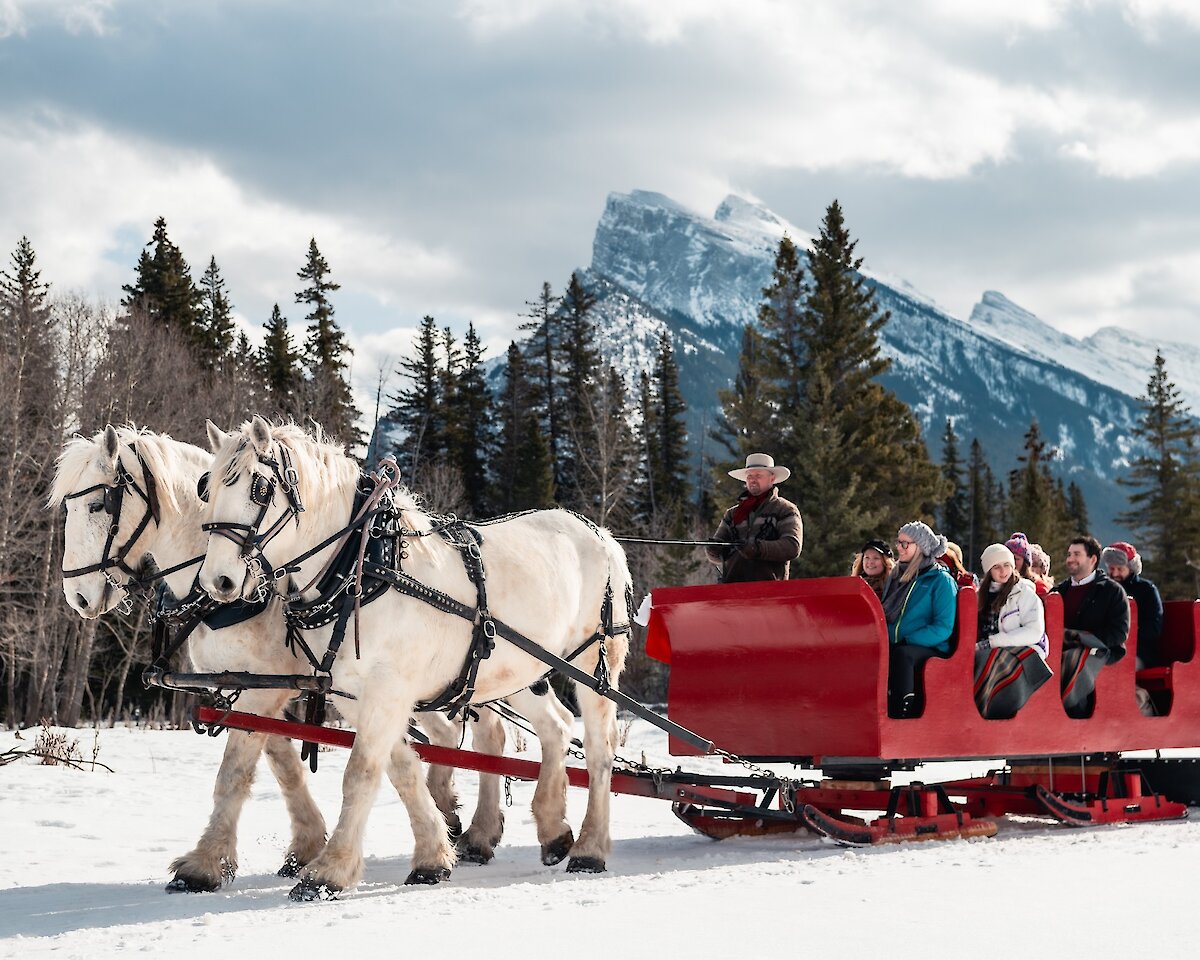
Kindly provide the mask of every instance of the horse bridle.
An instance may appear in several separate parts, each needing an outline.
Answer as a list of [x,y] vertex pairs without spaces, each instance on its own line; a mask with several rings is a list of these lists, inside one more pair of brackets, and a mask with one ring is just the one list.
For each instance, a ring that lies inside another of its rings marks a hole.
[[[224,537],[238,546],[239,554],[249,571],[258,581],[261,595],[273,581],[287,575],[289,568],[285,566],[276,571],[263,555],[263,549],[294,519],[299,526],[299,514],[305,511],[299,492],[297,472],[292,464],[288,448],[281,443],[276,443],[278,459],[258,453],[257,462],[270,470],[270,477],[254,471],[251,477],[250,501],[259,508],[253,523],[213,522],[201,524],[202,530]],[[274,500],[276,487],[283,491],[287,499],[287,507],[263,533],[258,530]],[[210,474],[205,472],[198,481],[197,492],[201,500],[208,502]],[[227,486],[232,486],[236,481],[236,475],[222,481]]]
[[[115,567],[124,572],[132,583],[141,584],[142,580],[137,570],[127,564],[126,559],[136,542],[152,521],[157,525],[161,517],[155,478],[135,447],[134,453],[141,468],[143,487],[117,458],[115,482],[108,484],[100,483],[63,497],[63,507],[66,511],[66,501],[87,496],[98,490],[103,491],[102,509],[111,517],[102,557],[98,562],[81,567],[62,571],[63,579],[70,579],[100,571],[113,586],[123,588],[127,585],[119,583],[110,575],[109,570]],[[113,545],[119,531],[126,490],[131,490],[141,498],[145,505],[144,513],[128,539],[112,553]]]

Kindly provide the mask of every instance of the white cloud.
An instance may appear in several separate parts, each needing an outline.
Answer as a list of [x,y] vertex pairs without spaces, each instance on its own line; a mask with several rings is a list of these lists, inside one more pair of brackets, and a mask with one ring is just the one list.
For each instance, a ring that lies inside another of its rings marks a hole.
[[0,0],[0,40],[13,35],[26,36],[31,30],[45,26],[61,26],[74,34],[89,32],[102,36],[109,32],[108,16],[113,6],[113,0]]
[[264,321],[271,302],[290,303],[310,237],[315,237],[337,280],[385,308],[405,302],[410,285],[445,284],[461,271],[452,254],[427,249],[374,223],[299,208],[248,192],[205,156],[115,134],[94,126],[42,113],[36,116],[0,117],[0,169],[5,169],[6,189],[0,197],[0,218],[15,234],[3,240],[11,245],[24,232],[34,244],[45,277],[61,287],[89,289],[117,299],[122,284],[131,281],[138,248],[149,238],[155,218],[165,216],[172,240],[185,252],[197,278],[214,254],[240,309],[250,308]]

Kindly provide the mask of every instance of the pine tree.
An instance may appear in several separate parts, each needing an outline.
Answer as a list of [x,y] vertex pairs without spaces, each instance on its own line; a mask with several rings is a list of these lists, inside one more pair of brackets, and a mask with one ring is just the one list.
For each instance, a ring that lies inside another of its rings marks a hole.
[[1003,506],[1000,488],[985,457],[979,440],[975,438],[971,443],[966,482],[967,526],[962,542],[966,567],[973,568],[978,565],[979,557],[987,546],[1001,539]]
[[482,364],[484,349],[472,322],[468,328],[456,375],[451,382],[450,392],[446,398],[446,425],[448,454],[451,462],[462,477],[466,490],[466,496],[472,515],[477,518],[486,515],[490,507],[488,465],[492,459],[495,444],[492,401]]
[[535,405],[540,408],[545,432],[549,445],[552,462],[557,463],[562,441],[562,396],[556,373],[561,345],[562,316],[560,310],[562,299],[553,295],[550,284],[544,281],[538,299],[525,302],[529,312],[522,316],[529,318],[518,327],[523,331],[530,331],[531,335],[523,347],[530,379],[538,386],[535,396]]
[[785,456],[791,455],[794,445],[789,435],[798,427],[784,411],[801,409],[805,402],[811,343],[807,339],[805,301],[809,293],[798,249],[786,234],[781,240],[775,260],[772,283],[763,290],[764,299],[758,310],[758,327],[763,336],[763,375],[769,385],[767,397],[780,412],[779,423],[781,434],[776,441],[777,449]]
[[268,402],[276,415],[286,418],[299,418],[301,411],[301,392],[303,388],[303,372],[300,366],[300,354],[295,347],[279,305],[275,303],[270,317],[264,327],[264,339],[259,355],[259,365],[261,370]]
[[496,468],[494,501],[501,512],[546,508],[554,505],[553,471],[548,446],[533,403],[535,388],[529,377],[525,359],[521,350],[514,341],[508,348],[503,386],[498,403],[498,449],[495,461]]
[[961,545],[968,533],[970,524],[968,499],[963,466],[959,456],[958,439],[951,419],[947,418],[943,438],[943,444],[941,474],[948,492],[939,509],[940,530],[948,539]]
[[1066,497],[1067,513],[1071,522],[1072,536],[1086,534],[1090,529],[1088,511],[1082,490],[1076,482],[1072,480],[1067,488]]
[[576,271],[571,277],[562,299],[561,338],[560,358],[563,433],[555,467],[556,498],[561,503],[582,509],[586,507],[581,498],[579,471],[587,454],[586,447],[590,435],[594,434],[593,414],[597,403],[597,389],[603,390],[603,378],[595,376],[601,369],[601,357],[596,342],[596,330],[590,313],[597,299],[583,284]]
[[1042,437],[1038,424],[1035,419],[1024,437],[1024,451],[1017,459],[1022,466],[1010,472],[1007,519],[1012,528],[1024,532],[1032,542],[1039,542],[1054,556],[1065,552],[1070,538],[1075,532],[1067,507],[1066,497],[1061,485],[1053,475],[1050,465],[1057,453]]
[[1147,451],[1133,458],[1128,475],[1117,480],[1132,491],[1129,497],[1130,509],[1117,518],[1137,532],[1139,551],[1145,558],[1146,573],[1157,583],[1164,598],[1193,597],[1198,596],[1200,555],[1197,536],[1200,523],[1197,506],[1200,496],[1200,461],[1197,457],[1198,428],[1176,385],[1169,378],[1164,357],[1157,353],[1145,395],[1138,399],[1143,413],[1133,432]]
[[309,374],[309,416],[320,423],[328,436],[350,446],[362,443],[363,437],[357,425],[359,413],[354,404],[349,382],[347,357],[353,352],[334,319],[334,309],[328,295],[340,289],[340,285],[329,279],[330,267],[318,249],[315,238],[310,240],[306,261],[296,276],[306,284],[295,296],[295,302],[308,305],[309,311],[305,318],[309,323],[304,351]]
[[[721,409],[710,435],[729,455],[730,463],[737,460],[736,467],[751,453],[767,450],[772,434],[771,409],[766,402],[769,386],[765,365],[766,344],[762,335],[755,326],[749,325],[743,329],[738,371],[732,388],[718,391]],[[732,468],[729,463],[722,461],[714,465],[714,475],[720,485],[728,469]]]
[[203,325],[203,292],[193,283],[190,268],[181,251],[168,237],[166,220],[160,216],[155,223],[152,237],[139,256],[135,282],[122,288],[126,295],[121,304],[142,312],[154,321],[182,333],[198,355],[202,357],[207,337]]
[[235,339],[232,306],[225,290],[225,284],[214,256],[210,258],[210,263],[201,280],[201,310],[196,332],[198,358],[207,366],[216,368],[233,348]]
[[658,472],[651,466],[660,462],[657,417],[658,413],[649,373],[643,369],[639,375],[637,396],[638,428],[636,435],[642,466],[633,482],[635,505],[634,512],[637,519],[643,522],[652,522],[658,511],[658,498],[660,491],[654,475]]
[[680,389],[679,372],[669,334],[665,331],[660,334],[653,370],[654,396],[654,412],[652,427],[656,434],[654,445],[654,459],[646,465],[657,492],[657,501],[669,509],[674,505],[687,502],[690,495],[689,472],[685,416],[687,408]]
[[442,391],[444,383],[438,354],[439,332],[434,317],[425,315],[416,335],[412,354],[398,363],[397,372],[410,383],[389,398],[393,405],[388,417],[405,431],[405,445],[397,454],[397,460],[402,472],[410,484],[415,483],[423,467],[444,452],[444,411]]

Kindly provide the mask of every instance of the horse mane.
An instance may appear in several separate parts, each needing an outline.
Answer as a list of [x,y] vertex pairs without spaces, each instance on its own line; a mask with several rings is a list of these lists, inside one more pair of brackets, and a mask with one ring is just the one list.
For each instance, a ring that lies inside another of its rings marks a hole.
[[[209,456],[203,450],[185,442],[175,440],[168,435],[129,425],[115,428],[119,438],[119,462],[138,482],[142,482],[141,469],[131,451],[135,448],[147,470],[155,477],[159,499],[173,511],[182,509],[176,485],[166,481],[167,476],[178,478],[181,474],[179,467],[201,468]],[[69,494],[80,488],[88,469],[96,469],[103,454],[104,431],[100,430],[93,438],[78,436],[68,441],[57,459],[55,475],[47,501],[49,507],[58,507]],[[104,478],[111,483],[115,478],[115,473]]]
[[[291,421],[271,422],[271,438],[277,443],[287,448],[298,476],[299,495],[307,513],[320,514],[331,505],[334,492],[348,483],[352,485],[358,478],[359,464],[346,454],[342,445],[325,437],[318,424],[313,434]],[[247,471],[254,469],[258,463],[258,455],[250,438],[251,421],[246,421],[229,436],[233,442],[225,442],[212,461],[212,476],[221,478],[223,484],[232,485]]]

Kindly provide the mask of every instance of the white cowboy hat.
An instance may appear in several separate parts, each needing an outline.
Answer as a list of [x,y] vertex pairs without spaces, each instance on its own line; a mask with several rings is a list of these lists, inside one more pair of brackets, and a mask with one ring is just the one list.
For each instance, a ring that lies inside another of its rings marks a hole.
[[761,453],[754,453],[747,456],[745,468],[729,471],[729,476],[744,483],[747,473],[752,469],[772,471],[775,484],[783,483],[791,476],[790,468],[775,465],[774,459],[769,455]]

